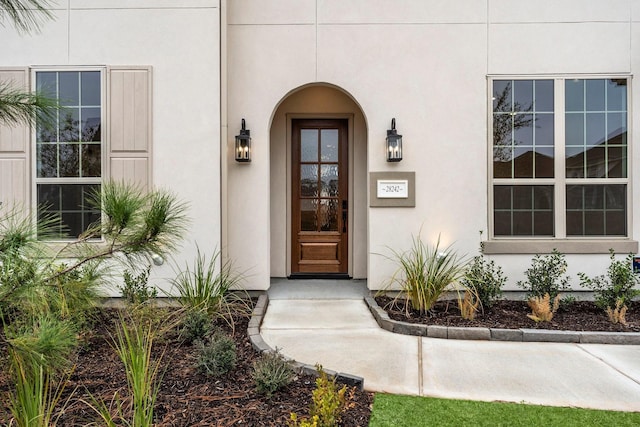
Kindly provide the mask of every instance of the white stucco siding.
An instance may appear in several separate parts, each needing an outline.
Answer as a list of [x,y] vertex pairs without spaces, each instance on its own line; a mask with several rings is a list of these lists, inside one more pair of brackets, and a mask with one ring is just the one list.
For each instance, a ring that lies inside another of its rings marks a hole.
[[[267,118],[287,91],[305,84],[326,82],[346,90],[362,109],[367,125],[367,171],[416,171],[416,208],[368,208],[368,286],[378,288],[393,274],[394,266],[376,253],[390,253],[389,248],[400,250],[410,247],[411,237],[421,231],[426,242],[435,243],[439,234],[444,245],[453,243],[458,252],[476,255],[481,238],[488,238],[489,207],[487,75],[527,76],[632,74],[639,68],[640,2],[621,0],[609,1],[549,0],[526,5],[505,0],[451,2],[435,0],[390,1],[386,0],[271,2],[244,0],[229,4],[230,35],[229,90],[229,115],[231,129],[242,116],[250,120],[253,139],[261,142]],[[230,192],[247,185],[261,189],[268,174],[259,147],[250,171],[231,163],[229,176]],[[242,202],[242,211],[230,202],[230,218],[248,210],[257,230],[271,223],[263,212],[270,205],[266,193]],[[609,262],[608,255],[573,255],[568,255],[570,273],[602,274]],[[384,139],[394,117],[404,142],[404,159],[397,165],[384,161]],[[508,271],[510,289],[521,279],[534,254],[490,256]],[[230,253],[241,256],[264,253],[263,243],[233,238],[243,233],[229,221]],[[276,268],[249,255],[250,264],[257,267],[258,282],[265,281]],[[640,216],[634,208],[631,238],[638,240]],[[631,133],[633,163],[640,161],[637,136]],[[274,255],[274,247],[282,247],[282,233],[277,244],[269,246],[280,267],[283,254]],[[640,200],[636,175],[632,179],[633,200]],[[629,94],[635,106],[637,102],[633,87]],[[634,121],[635,108],[630,113],[630,124]]]
[[[447,244],[455,242],[467,251],[477,249],[480,231],[486,229],[486,190],[474,191],[479,183],[486,181],[486,163],[478,160],[486,158],[486,88],[486,27],[478,24],[464,24],[451,26],[400,23],[396,24],[336,25],[326,24],[318,28],[318,78],[350,89],[368,117],[369,171],[416,171],[416,208],[369,208],[369,243],[371,253],[390,253],[390,249],[406,248],[412,235],[417,235],[421,230],[426,241],[434,244],[439,233]],[[386,163],[384,142],[391,120],[395,116],[398,130],[403,136],[404,158],[399,164]],[[377,255],[369,255],[369,285],[376,288],[393,273],[392,267]]]
[[317,3],[318,23],[344,24],[348,23],[355,24],[449,24],[472,23],[485,23],[487,14],[486,2],[474,0],[458,0],[454,2],[446,0],[351,0],[347,2],[340,0],[319,0]]
[[568,23],[494,24],[489,27],[489,74],[500,74],[505,73],[522,74],[597,73],[628,72],[630,67],[629,56],[630,30],[629,23],[591,22],[587,23]]
[[[294,88],[315,80],[315,31],[313,26],[294,22],[281,25],[230,24],[228,28],[228,132],[227,147],[233,147],[235,135],[239,133],[241,119],[245,118],[252,137],[252,160],[250,164],[239,164],[233,160],[233,150],[228,151],[228,199],[227,206],[228,220],[226,226],[229,257],[237,262],[241,270],[247,271],[248,285],[253,289],[265,289],[269,288],[270,266],[270,183],[269,179],[270,163],[269,130],[275,109],[283,97]],[[229,22],[238,22],[240,18],[231,13],[236,9],[235,2],[230,2]],[[254,16],[249,12],[248,17]]]
[[[43,22],[41,34],[20,35],[10,26],[0,28],[0,66],[17,65],[31,67],[121,66],[148,66],[152,68],[151,154],[154,186],[167,189],[189,205],[188,213],[192,221],[184,238],[183,247],[172,260],[181,266],[194,261],[197,243],[208,256],[221,247],[220,230],[220,69],[219,1],[206,0],[111,0],[86,2],[72,0],[55,11],[56,20]],[[154,267],[152,281],[168,290],[166,278],[176,276],[168,261],[162,268]]]

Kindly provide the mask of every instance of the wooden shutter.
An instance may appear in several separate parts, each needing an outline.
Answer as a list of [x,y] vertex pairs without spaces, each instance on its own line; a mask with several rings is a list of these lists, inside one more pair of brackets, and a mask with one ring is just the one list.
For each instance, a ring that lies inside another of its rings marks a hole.
[[152,184],[151,155],[151,69],[147,67],[108,67],[107,92],[108,96],[107,115],[109,145],[108,158],[109,174],[107,178],[134,183],[144,190],[149,190]]
[[[30,172],[29,153],[30,149],[29,140],[29,126],[21,125],[9,125],[0,123],[0,201],[4,207],[11,206],[16,206],[26,209],[30,206]],[[0,85],[8,85],[29,91],[29,71],[25,68],[12,69],[2,68],[0,72]]]

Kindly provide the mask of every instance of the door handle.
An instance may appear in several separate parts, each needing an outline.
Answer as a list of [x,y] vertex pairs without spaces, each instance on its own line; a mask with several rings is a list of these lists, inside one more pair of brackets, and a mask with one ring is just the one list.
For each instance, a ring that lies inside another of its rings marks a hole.
[[343,225],[342,232],[345,233],[347,232],[347,228],[348,208],[348,201],[343,199],[342,204],[342,219]]

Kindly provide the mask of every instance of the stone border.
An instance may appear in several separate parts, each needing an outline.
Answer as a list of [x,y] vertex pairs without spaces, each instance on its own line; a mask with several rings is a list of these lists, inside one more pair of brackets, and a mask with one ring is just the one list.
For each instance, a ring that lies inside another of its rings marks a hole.
[[[267,293],[264,292],[259,295],[257,304],[254,308],[248,325],[247,332],[250,341],[254,349],[262,353],[267,352],[275,352],[263,339],[260,333],[260,329],[269,301]],[[324,368],[326,374],[333,377],[340,383],[356,387],[361,391],[364,389],[364,378],[346,373],[332,371]],[[317,377],[318,374],[315,366],[302,363],[292,360],[293,367],[298,373],[303,374],[312,375]]]
[[474,327],[455,327],[415,324],[392,320],[384,309],[380,307],[372,296],[366,296],[365,302],[380,327],[385,330],[395,333],[406,335],[421,336],[444,339],[479,340],[525,342],[552,342],[563,343],[640,345],[640,332],[603,332],[581,331],[561,331],[538,329],[509,329]]

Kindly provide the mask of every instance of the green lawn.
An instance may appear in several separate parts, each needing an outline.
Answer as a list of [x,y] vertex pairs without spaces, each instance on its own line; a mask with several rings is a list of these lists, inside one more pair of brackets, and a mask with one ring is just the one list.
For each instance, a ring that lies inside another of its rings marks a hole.
[[530,427],[535,426],[578,426],[582,427],[593,426],[621,427],[626,426],[640,426],[640,413],[634,413],[566,408],[507,403],[492,403],[382,394],[375,395],[370,427],[388,427],[453,426],[457,427],[470,426],[526,426]]

